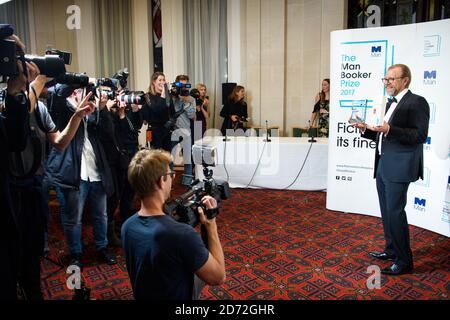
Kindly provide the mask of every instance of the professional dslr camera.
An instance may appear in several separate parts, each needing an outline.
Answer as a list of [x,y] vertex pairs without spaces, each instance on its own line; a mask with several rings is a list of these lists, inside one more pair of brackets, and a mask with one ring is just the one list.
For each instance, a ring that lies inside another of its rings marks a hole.
[[175,97],[182,96],[189,96],[190,94],[189,89],[191,88],[191,84],[187,83],[185,84],[181,82],[174,82],[170,90],[170,94]]
[[[47,85],[51,87],[55,83],[74,85],[81,87],[86,87],[89,83],[89,76],[84,73],[65,72],[54,79],[55,80],[51,82]],[[72,58],[72,54],[69,52],[62,51],[51,47],[47,47],[46,55],[56,55],[63,59],[66,65],[70,65]]]
[[200,106],[203,105],[204,101],[204,100],[200,98],[200,93],[198,89],[195,88],[190,91],[190,95],[194,98],[196,102],[196,106]]
[[131,91],[127,91],[126,94],[125,94],[118,96],[119,101],[126,103],[128,105],[134,104],[137,105],[143,105],[147,103],[149,98],[148,97],[144,92],[140,91],[135,91],[137,92]]
[[127,68],[123,68],[125,69],[120,70],[115,74],[114,74],[112,78],[118,80],[121,88],[126,91],[127,91],[127,83],[129,75],[129,72]]
[[140,105],[149,104],[149,96],[142,91],[131,91],[127,89],[128,78],[129,76],[129,72],[127,68],[119,70],[116,74],[114,74],[112,78],[117,80],[120,87],[124,93],[118,96],[119,101],[126,103],[128,107],[130,104]]
[[[213,173],[206,164],[203,164],[203,173],[205,177],[204,181],[194,180],[192,183],[189,191],[178,197],[174,200],[166,203],[164,207],[165,213],[172,216],[177,221],[191,225],[192,227],[196,227],[200,222],[198,208],[201,207],[208,219],[214,219],[219,213],[219,207],[220,201],[228,199],[231,195],[229,184],[225,181],[216,180],[212,178]],[[201,200],[206,194],[216,199],[218,203],[218,207],[214,209],[208,209],[202,204]]]
[[25,62],[33,62],[38,66],[40,73],[49,77],[57,77],[66,72],[64,60],[60,56],[51,54],[52,55],[39,56],[29,55],[25,54],[21,48],[17,46],[14,40],[6,39],[6,38],[14,34],[14,30],[9,24],[0,24],[0,75],[5,77],[18,75],[18,71],[16,62],[21,60],[25,67]]
[[98,90],[100,94],[105,93],[106,93],[109,100],[112,100],[116,98],[116,92],[118,88],[119,84],[119,80],[111,78],[98,78],[95,85],[89,83],[86,87],[86,94],[90,92],[94,93],[90,96],[90,101],[95,101],[95,97],[100,98],[97,94],[97,90]]

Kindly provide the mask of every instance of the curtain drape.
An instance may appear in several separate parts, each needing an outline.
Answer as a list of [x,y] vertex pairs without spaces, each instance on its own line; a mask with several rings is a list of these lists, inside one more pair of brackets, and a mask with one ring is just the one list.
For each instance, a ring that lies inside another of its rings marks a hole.
[[29,36],[30,29],[28,17],[28,0],[15,0],[10,2],[0,5],[0,23],[9,24],[13,26],[15,34],[18,35],[27,48],[27,50],[30,50],[30,34]]
[[197,83],[204,83],[207,87],[207,91],[210,98],[210,117],[208,123],[209,128],[219,128],[222,123],[222,118],[219,117],[222,99],[221,94],[221,84],[227,80],[227,30],[226,26],[227,16],[227,1],[215,0],[183,0],[183,13],[184,13],[187,69],[190,81],[194,87]]
[[[119,70],[127,67],[131,75],[134,70],[132,34],[131,5],[131,0],[117,0],[113,1],[105,0],[98,0],[93,2],[94,10],[94,34],[96,46],[96,74],[102,77],[111,77]],[[129,77],[128,87],[134,89],[133,77]]]

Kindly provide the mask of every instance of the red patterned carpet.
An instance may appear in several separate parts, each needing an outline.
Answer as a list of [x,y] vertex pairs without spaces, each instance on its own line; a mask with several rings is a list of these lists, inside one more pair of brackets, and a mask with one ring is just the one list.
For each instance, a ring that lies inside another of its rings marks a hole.
[[[216,287],[205,287],[201,299],[236,299],[251,300],[255,299],[312,300],[332,299],[385,300],[425,300],[432,299],[449,300],[450,290],[450,239],[416,227],[410,227],[411,241],[415,262],[414,274],[392,277],[381,276],[381,289],[368,290],[366,283],[369,275],[366,271],[369,266],[377,264],[382,268],[389,264],[375,261],[366,254],[370,251],[382,249],[384,242],[380,218],[329,211],[325,209],[326,194],[321,192],[233,189],[231,199],[224,202],[218,220],[219,231],[225,254],[227,279],[224,285]],[[91,299],[134,299],[128,279],[122,249],[116,249],[120,262],[113,266],[98,263],[95,259],[92,237],[92,229],[89,224],[84,228],[83,237],[88,246],[83,256],[84,264],[83,277],[91,292]],[[42,260],[42,286],[46,299],[71,299],[73,294],[66,286],[67,275],[50,261]],[[57,203],[51,200],[52,218],[50,233],[50,257],[65,262],[66,251]],[[181,194],[184,190],[178,184],[172,195]]]

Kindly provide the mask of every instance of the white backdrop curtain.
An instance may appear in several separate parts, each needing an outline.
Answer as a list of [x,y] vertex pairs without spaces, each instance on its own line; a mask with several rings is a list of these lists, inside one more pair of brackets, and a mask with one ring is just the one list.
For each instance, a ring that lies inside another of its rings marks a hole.
[[10,2],[0,5],[0,23],[10,24],[13,26],[15,34],[19,36],[27,48],[27,53],[30,53],[31,46],[30,41],[30,27],[28,17],[28,0],[15,0]]
[[[94,10],[94,35],[96,46],[96,74],[101,77],[110,77],[120,69],[127,67],[130,73],[133,74],[134,69],[133,52],[131,0],[117,0],[113,1],[105,0],[97,0],[93,2]],[[134,88],[133,77],[130,75],[128,86],[132,89]]]
[[227,19],[227,1],[217,0],[184,0],[183,4],[184,24],[187,70],[191,82],[194,87],[198,83],[204,83],[207,87],[207,91],[210,98],[210,117],[208,123],[208,128],[214,127],[219,129],[223,121],[219,116],[222,98],[221,93],[222,89],[221,84],[227,81],[227,29],[226,25]]

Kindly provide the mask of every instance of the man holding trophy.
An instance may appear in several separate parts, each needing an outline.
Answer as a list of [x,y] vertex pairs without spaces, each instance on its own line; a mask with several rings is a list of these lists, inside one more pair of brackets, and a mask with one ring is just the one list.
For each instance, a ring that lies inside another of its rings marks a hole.
[[382,274],[393,275],[398,275],[410,272],[413,268],[413,256],[411,251],[408,224],[405,209],[409,184],[423,177],[423,143],[427,140],[429,121],[429,106],[425,98],[412,93],[408,88],[411,82],[411,73],[409,67],[403,64],[397,64],[389,67],[386,76],[382,80],[389,97],[385,110],[385,114],[381,125],[376,126],[367,124],[360,119],[353,117],[349,120],[353,125],[360,129],[364,138],[376,141],[374,176],[376,183],[386,244],[383,252],[369,252],[370,256],[377,259],[394,261],[390,267],[382,269]]

